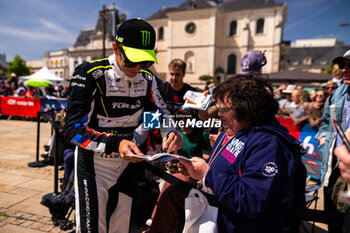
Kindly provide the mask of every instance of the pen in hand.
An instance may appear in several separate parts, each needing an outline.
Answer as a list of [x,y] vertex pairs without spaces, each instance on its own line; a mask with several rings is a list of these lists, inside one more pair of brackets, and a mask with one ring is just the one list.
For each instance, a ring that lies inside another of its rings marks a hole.
[[336,120],[333,120],[333,125],[334,125],[342,140],[349,152],[350,152],[350,144],[345,135],[344,132],[339,125]]

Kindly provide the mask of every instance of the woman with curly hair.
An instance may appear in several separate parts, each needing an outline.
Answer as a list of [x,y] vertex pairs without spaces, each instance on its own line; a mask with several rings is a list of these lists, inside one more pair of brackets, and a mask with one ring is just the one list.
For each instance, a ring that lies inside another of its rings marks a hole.
[[[219,84],[215,89],[213,94],[224,129],[217,138],[210,156],[207,162],[200,157],[193,157],[190,161],[180,160],[178,167],[181,172],[199,181],[207,190],[209,189],[226,208],[219,208],[217,224],[219,233],[247,233],[264,232],[277,233],[284,232],[286,227],[283,215],[284,207],[297,204],[304,205],[305,169],[301,164],[300,151],[300,142],[290,135],[285,127],[281,126],[275,117],[278,109],[278,104],[274,98],[271,86],[261,77],[251,74],[246,75],[240,74],[233,77],[226,81]],[[146,232],[171,232],[171,227],[166,230],[159,227],[161,225],[169,225],[169,206],[177,205],[177,209],[184,209],[184,194],[181,201],[175,187],[171,192],[167,192],[158,203],[158,208],[150,229]],[[298,223],[294,225],[293,232],[297,232]],[[163,217],[164,223],[157,220]],[[294,182],[299,181],[299,186]]]

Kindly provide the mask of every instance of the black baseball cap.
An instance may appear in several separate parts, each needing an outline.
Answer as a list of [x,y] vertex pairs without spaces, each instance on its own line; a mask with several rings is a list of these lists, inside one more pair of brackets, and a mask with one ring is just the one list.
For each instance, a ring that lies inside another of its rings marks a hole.
[[334,58],[332,62],[335,64],[338,64],[344,62],[350,62],[350,50],[349,50],[342,56]]
[[116,41],[122,44],[122,47],[126,56],[131,62],[135,62],[152,61],[157,63],[157,60],[154,48],[155,46],[155,31],[153,27],[148,23],[144,21],[139,18],[135,18],[126,21],[121,24],[117,30]]

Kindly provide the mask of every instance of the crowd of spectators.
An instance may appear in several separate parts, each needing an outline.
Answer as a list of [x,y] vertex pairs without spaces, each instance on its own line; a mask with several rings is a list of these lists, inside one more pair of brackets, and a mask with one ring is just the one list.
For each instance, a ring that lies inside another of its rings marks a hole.
[[[326,101],[333,96],[338,87],[342,86],[343,82],[342,77],[347,66],[343,67],[335,63],[333,71],[333,77],[320,87],[308,88],[286,83],[275,88],[273,92],[274,96],[278,103],[279,107],[277,116],[291,118],[296,126],[300,129],[308,123],[312,128],[316,134],[319,130],[320,125],[323,121],[322,117],[325,110]],[[163,187],[161,194],[158,199],[157,205],[152,215],[152,219],[148,221],[150,223],[150,229],[146,231],[147,233],[156,232],[160,229],[174,229],[174,225],[179,217],[179,210],[184,209],[183,202],[184,196],[176,191],[176,188],[167,183]],[[328,206],[332,205],[327,197],[329,192],[332,193],[334,183],[329,187],[325,187],[325,197],[324,204],[328,205],[327,210],[331,212],[337,212],[337,210]],[[182,176],[182,174],[176,173],[175,176],[195,186],[195,183],[192,178]],[[206,94],[211,94],[216,84],[208,82],[204,92]],[[341,232],[342,226],[329,225],[329,232]],[[346,162],[342,162],[343,177],[347,177],[350,172],[346,166],[348,166]],[[215,142],[217,136],[211,135],[211,141]],[[196,159],[191,161],[195,164],[199,162]],[[261,74],[260,70],[256,70],[255,74]],[[208,162],[203,156],[197,156],[203,158],[205,162]],[[348,229],[344,224],[344,231]],[[340,176],[338,171],[337,179]],[[250,60],[245,57],[245,61]],[[350,214],[347,211],[347,216]],[[186,161],[180,161],[184,163]],[[166,221],[164,218],[166,215]]]
[[[309,123],[317,132],[317,128],[321,121],[322,115],[324,110],[324,106],[327,99],[335,90],[337,88],[336,83],[332,81],[328,81],[325,85],[319,88],[315,88],[308,91],[305,88],[290,84],[288,85],[282,85],[276,88],[274,93],[277,100],[278,100],[279,106],[278,116],[285,117],[290,117],[293,121],[295,125],[301,127],[307,123]],[[331,86],[332,92],[329,91]]]
[[[333,77],[322,86],[313,88],[308,88],[287,83],[281,85],[272,90],[268,94],[273,92],[273,96],[276,101],[276,107],[277,116],[291,118],[294,125],[301,128],[308,123],[317,133],[320,126],[324,125],[322,117],[326,108],[330,105],[329,101],[334,98],[334,94],[339,87],[344,88],[342,76],[344,69],[349,69],[349,63],[344,67],[340,64],[336,63],[333,68],[332,75]],[[226,106],[232,105],[227,99],[221,96],[221,107],[217,107],[214,103],[205,114],[200,111],[196,111],[182,108],[185,101],[183,98],[187,90],[198,91],[197,89],[185,83],[183,79],[185,75],[186,65],[181,59],[176,59],[170,62],[169,67],[170,81],[165,83],[158,82],[158,87],[170,113],[173,114],[186,115],[198,120],[207,120],[208,114],[215,117],[219,115],[223,116],[227,110]],[[218,129],[218,132],[213,133],[208,129],[202,129],[190,127],[180,127],[178,131],[182,134],[183,148],[177,151],[178,154],[191,158],[195,156],[203,159],[204,162],[208,162],[210,152],[216,140],[222,129]],[[31,97],[39,97],[39,88],[27,86],[12,73],[10,77],[6,80],[0,79],[0,96]],[[242,59],[242,73],[247,74],[253,73],[257,76],[261,74],[261,69],[266,63],[266,59],[263,52],[259,51],[250,51]],[[61,83],[55,83],[55,85],[51,85],[45,89],[47,95],[59,98],[66,98],[68,94],[68,87],[64,87]],[[179,173],[173,166],[168,165],[163,168],[167,170],[175,176],[193,185],[197,185],[197,181],[194,179]],[[173,192],[171,185],[167,183],[159,188],[160,192],[158,203],[161,202],[162,194],[168,195],[169,192]],[[208,82],[203,93],[206,95],[215,93],[216,82]],[[151,227],[147,232],[157,232],[153,230],[160,225],[152,219],[157,213],[157,205],[156,205],[149,223]],[[170,216],[157,214],[169,221],[172,216],[175,220],[179,217],[175,212]],[[242,130],[258,123],[249,119],[244,119],[251,124]],[[267,84],[262,83],[263,88],[258,89],[263,90]],[[235,83],[235,88],[239,89],[239,84]],[[246,80],[259,83],[259,80]],[[343,126],[349,127],[349,123],[344,123]],[[154,143],[162,143],[155,139]],[[271,110],[271,116],[276,112]],[[349,174],[347,169],[343,174]],[[226,85],[233,85],[229,81]],[[230,124],[228,120],[223,124]],[[340,176],[339,170],[336,178]],[[151,132],[155,136],[157,132]],[[148,136],[148,142],[152,139]],[[247,78],[245,75],[240,78]],[[224,89],[223,85],[218,86]],[[349,121],[347,117],[344,121]],[[160,223],[164,224],[164,219]]]
[[34,87],[29,85],[25,85],[24,80],[20,80],[15,73],[11,73],[10,77],[6,79],[0,78],[0,96],[26,97],[32,97],[39,98],[43,97],[48,96],[56,98],[66,98],[68,94],[68,87],[57,81],[54,85],[50,85],[47,87]]

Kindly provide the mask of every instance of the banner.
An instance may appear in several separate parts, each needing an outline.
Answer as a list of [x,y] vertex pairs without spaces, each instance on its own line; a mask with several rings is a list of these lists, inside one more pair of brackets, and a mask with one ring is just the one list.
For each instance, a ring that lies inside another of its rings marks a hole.
[[46,112],[52,109],[59,110],[61,110],[67,107],[67,99],[59,98],[55,99],[42,99],[41,102],[41,112]]
[[300,140],[306,152],[302,157],[302,160],[305,166],[307,167],[308,175],[316,179],[320,179],[320,173],[322,161],[318,148],[318,145],[315,136],[317,132],[317,128],[312,128],[308,122],[301,127],[295,126],[293,121],[291,118],[281,117],[277,117],[280,123],[288,129],[290,134]]
[[40,111],[40,106],[41,106],[39,98],[16,97],[6,97],[2,96],[4,97],[0,97],[0,107],[1,105],[0,112],[1,114],[5,115],[20,116],[37,117],[37,112]]

